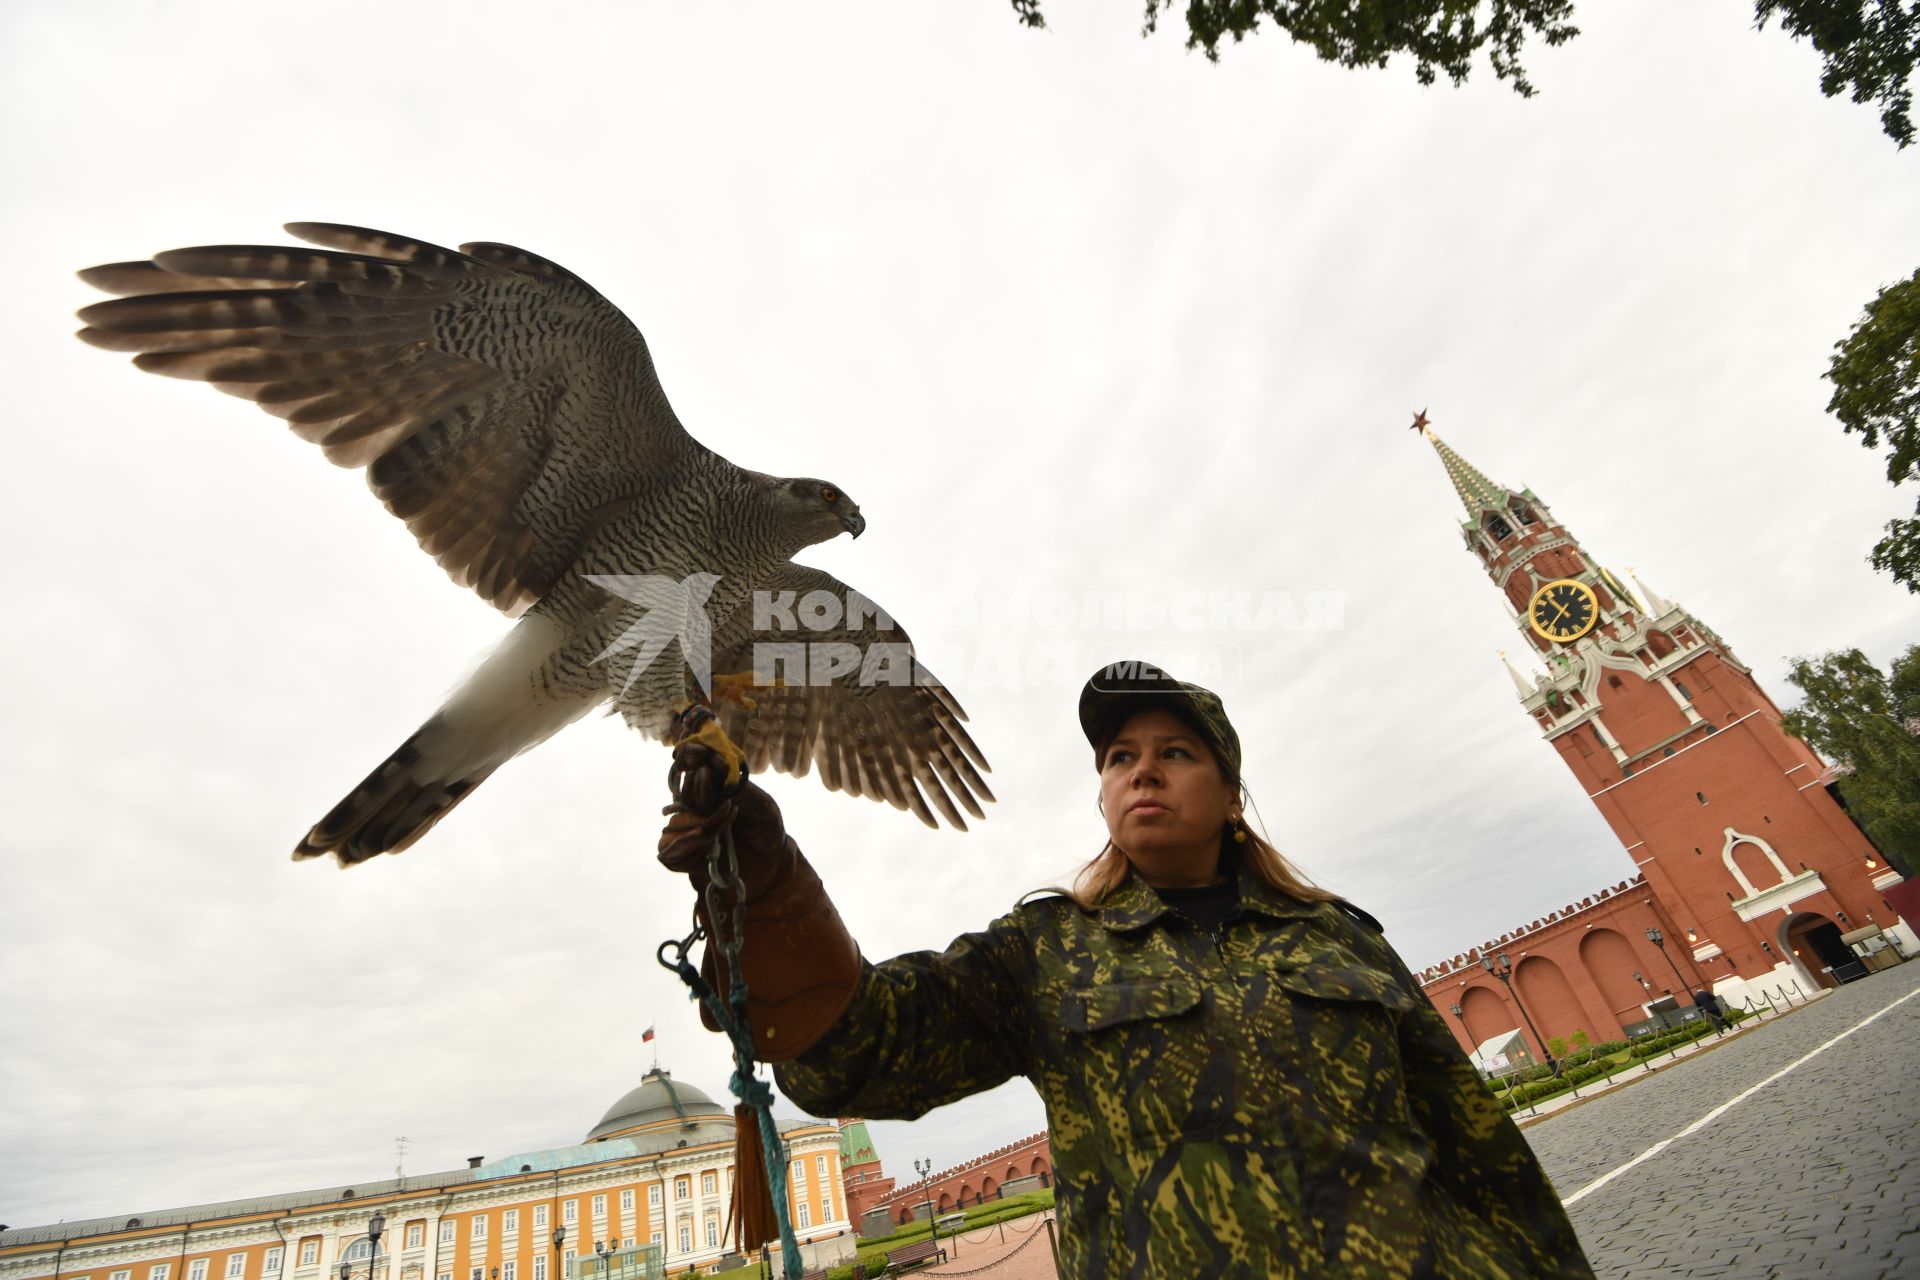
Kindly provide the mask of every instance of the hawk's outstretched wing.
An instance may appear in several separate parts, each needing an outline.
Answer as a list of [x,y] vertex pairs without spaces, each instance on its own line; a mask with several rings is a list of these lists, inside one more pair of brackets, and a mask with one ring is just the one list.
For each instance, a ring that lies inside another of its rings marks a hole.
[[134,352],[142,369],[201,381],[259,403],[341,466],[367,467],[370,487],[452,577],[511,615],[542,597],[572,562],[581,540],[611,511],[671,479],[702,448],[686,434],[668,404],[640,332],[619,310],[578,277],[538,255],[501,244],[469,243],[458,252],[365,228],[294,222],[286,230],[324,248],[223,246],[184,249],[82,271],[83,280],[122,297],[83,309],[83,340],[110,350]]
[[[981,774],[990,767],[964,727],[966,717],[957,700],[913,657],[910,639],[891,619],[829,573],[790,563],[770,579],[755,583],[760,619],[753,599],[715,629],[712,668],[716,675],[758,672],[792,682],[747,689],[756,706],[752,713],[725,699],[717,703],[724,730],[745,752],[749,768],[804,776],[816,765],[828,789],[884,800],[936,827],[935,810],[957,829],[967,829],[959,809],[983,819],[980,802],[994,799]],[[822,607],[808,615],[806,598],[817,591]]]

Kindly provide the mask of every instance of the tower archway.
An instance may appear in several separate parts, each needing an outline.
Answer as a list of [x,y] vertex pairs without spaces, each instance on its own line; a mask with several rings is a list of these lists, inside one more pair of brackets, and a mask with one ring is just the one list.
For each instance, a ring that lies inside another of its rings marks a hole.
[[1804,983],[1816,988],[1835,988],[1841,983],[1832,970],[1855,959],[1851,950],[1841,939],[1841,931],[1836,923],[1823,915],[1811,912],[1795,912],[1778,927],[1777,939],[1783,955],[1790,957]]

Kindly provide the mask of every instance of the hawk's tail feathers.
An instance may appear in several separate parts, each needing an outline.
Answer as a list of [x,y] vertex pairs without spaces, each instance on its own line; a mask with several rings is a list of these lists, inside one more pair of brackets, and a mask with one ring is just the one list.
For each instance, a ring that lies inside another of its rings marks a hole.
[[561,626],[537,613],[528,613],[449,696],[445,704],[313,828],[293,851],[296,861],[332,853],[343,868],[385,853],[399,853],[414,843],[505,762],[542,741],[590,710],[605,693],[589,691],[560,695],[536,691],[543,687],[537,678],[567,634]]
[[433,726],[431,722],[406,741],[309,831],[292,852],[296,861],[332,853],[342,869],[385,853],[398,853],[410,847],[492,773],[497,764],[484,765],[450,778],[423,776],[437,771],[421,768],[425,757],[419,741]]

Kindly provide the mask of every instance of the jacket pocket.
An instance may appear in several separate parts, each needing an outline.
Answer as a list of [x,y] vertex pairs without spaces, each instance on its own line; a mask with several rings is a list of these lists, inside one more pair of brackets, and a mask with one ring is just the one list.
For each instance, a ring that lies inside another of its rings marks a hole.
[[1300,994],[1323,1000],[1378,1004],[1400,1016],[1414,1009],[1413,999],[1391,975],[1367,968],[1317,965],[1276,973],[1276,984]]
[[1089,1111],[1096,1125],[1134,1136],[1114,1147],[1151,1156],[1174,1138],[1218,1135],[1228,1120],[1235,1089],[1224,1046],[1212,1043],[1204,1021],[1205,991],[1197,979],[1181,974],[1072,989],[1061,996],[1060,1020],[1066,1047],[1082,1080]]
[[1182,974],[1156,978],[1145,978],[1069,990],[1062,997],[1061,1022],[1068,1032],[1088,1033],[1131,1022],[1176,1017],[1198,1006],[1202,1000],[1202,992],[1197,981]]
[[1263,1020],[1271,1031],[1267,1051],[1301,1092],[1303,1104],[1338,1126],[1408,1123],[1411,1115],[1399,1042],[1400,1020],[1414,1009],[1413,998],[1388,974],[1367,968],[1320,965],[1274,973],[1275,999]]

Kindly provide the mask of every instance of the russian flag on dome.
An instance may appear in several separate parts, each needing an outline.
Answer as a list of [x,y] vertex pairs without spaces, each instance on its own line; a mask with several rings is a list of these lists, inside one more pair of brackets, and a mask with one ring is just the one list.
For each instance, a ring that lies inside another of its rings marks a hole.
[[653,1040],[655,1036],[655,1027],[651,1025],[643,1031],[642,1039],[643,1043],[649,1042]]

